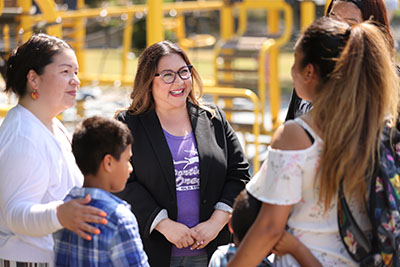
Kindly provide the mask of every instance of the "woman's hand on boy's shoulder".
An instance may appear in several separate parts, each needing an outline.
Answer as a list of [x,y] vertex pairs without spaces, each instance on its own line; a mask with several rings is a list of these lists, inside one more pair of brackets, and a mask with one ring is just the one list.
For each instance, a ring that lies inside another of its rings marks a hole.
[[91,240],[91,236],[88,234],[100,234],[100,230],[88,223],[107,224],[106,213],[99,209],[88,205],[91,199],[89,194],[85,198],[77,199],[70,200],[62,204],[57,207],[57,217],[61,225],[65,228],[76,233],[81,237],[87,240]]

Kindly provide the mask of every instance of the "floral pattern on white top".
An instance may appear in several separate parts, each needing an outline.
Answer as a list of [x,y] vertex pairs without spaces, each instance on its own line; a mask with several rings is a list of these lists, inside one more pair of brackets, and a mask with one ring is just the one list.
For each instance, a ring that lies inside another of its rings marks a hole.
[[[337,221],[337,199],[335,198],[327,211],[324,211],[324,204],[318,201],[318,186],[315,185],[315,179],[317,172],[323,147],[323,141],[313,130],[309,125],[300,118],[294,120],[308,131],[314,139],[314,143],[308,148],[301,150],[283,150],[268,148],[268,153],[267,157],[258,173],[253,177],[246,187],[249,193],[259,200],[270,204],[281,205],[293,205],[287,224],[290,232],[306,245],[322,264],[324,266],[357,266],[345,249],[340,238]],[[299,266],[295,259],[289,255],[275,258],[274,266]],[[358,221],[365,221],[366,215],[360,205],[353,201],[351,206]],[[364,222],[363,229],[367,227]]]

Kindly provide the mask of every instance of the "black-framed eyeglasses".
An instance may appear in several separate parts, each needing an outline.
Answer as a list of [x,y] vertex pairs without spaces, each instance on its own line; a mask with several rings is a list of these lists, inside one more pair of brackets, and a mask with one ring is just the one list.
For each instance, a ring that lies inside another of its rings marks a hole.
[[177,73],[181,79],[184,80],[191,78],[192,74],[192,70],[193,66],[192,65],[188,65],[180,68],[177,72],[170,70],[164,70],[159,73],[156,73],[155,76],[160,76],[163,81],[167,84],[171,84],[175,81]]

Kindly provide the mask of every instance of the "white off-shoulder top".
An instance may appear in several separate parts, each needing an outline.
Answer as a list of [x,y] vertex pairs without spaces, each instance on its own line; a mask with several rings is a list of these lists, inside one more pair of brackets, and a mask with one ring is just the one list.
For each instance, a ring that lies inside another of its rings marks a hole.
[[[249,193],[262,202],[278,205],[293,205],[287,224],[290,232],[294,234],[298,239],[310,249],[323,266],[357,266],[348,253],[343,245],[338,231],[337,212],[337,199],[335,198],[328,210],[324,214],[324,204],[318,201],[318,189],[315,183],[316,175],[324,142],[301,117],[294,120],[310,133],[314,140],[311,146],[302,150],[280,150],[269,147],[267,157],[258,173],[253,177],[246,187]],[[364,230],[368,228],[366,220],[361,219],[366,215],[360,202],[354,199],[349,204],[357,221]],[[295,259],[289,255],[281,257],[276,257],[275,266],[299,266]]]

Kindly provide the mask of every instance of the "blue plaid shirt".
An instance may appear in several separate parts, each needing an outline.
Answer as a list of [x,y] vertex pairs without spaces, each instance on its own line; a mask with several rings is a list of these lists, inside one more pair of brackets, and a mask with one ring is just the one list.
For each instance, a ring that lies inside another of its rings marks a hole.
[[89,205],[100,209],[107,213],[108,224],[104,225],[96,225],[102,232],[98,235],[92,235],[92,240],[88,241],[80,237],[76,234],[66,229],[62,229],[54,234],[55,266],[91,267],[104,266],[149,266],[147,256],[143,249],[143,245],[138,230],[138,225],[135,217],[131,211],[129,204],[115,196],[103,190],[96,188],[80,188],[74,187],[65,198],[66,201],[71,199],[82,198],[89,194],[91,195],[91,201]]
[[[219,246],[215,252],[213,254],[209,263],[208,267],[226,267],[230,259],[233,257],[237,250],[236,246],[232,243],[228,243],[230,244]],[[273,266],[271,262],[266,258],[262,259],[264,260],[256,267],[271,267]]]

